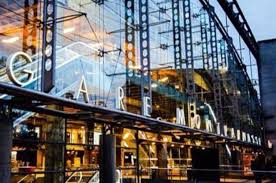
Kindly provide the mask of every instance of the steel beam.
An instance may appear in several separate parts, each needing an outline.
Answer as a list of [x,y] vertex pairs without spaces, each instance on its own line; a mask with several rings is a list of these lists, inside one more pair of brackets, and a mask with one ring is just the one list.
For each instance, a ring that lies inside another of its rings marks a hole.
[[[209,4],[208,0],[199,0],[203,7],[207,12],[210,17],[214,22],[215,23],[217,28],[223,37],[227,44],[228,50],[232,55],[234,60],[237,64],[237,66],[245,76],[247,80],[250,85],[249,87],[252,94],[256,91],[255,90],[249,77],[245,67],[244,66],[243,62],[240,57],[233,43],[232,39],[224,27],[222,23],[214,11],[214,7]],[[260,106],[260,102],[258,102],[259,107]]]
[[222,91],[221,82],[221,76],[219,70],[219,61],[218,54],[217,35],[217,31],[216,26],[214,22],[211,18],[209,18],[210,32],[211,51],[212,55],[212,75],[213,85],[214,103],[216,116],[219,122],[221,123],[223,118],[222,113],[222,94],[221,89]]
[[218,66],[222,67],[226,67],[227,65],[227,52],[225,42],[223,39],[219,41],[220,49],[220,59],[221,57],[220,65]]
[[250,26],[249,26],[245,17],[237,1],[235,0],[218,0],[219,3],[235,27],[252,53],[255,57],[258,64],[259,56],[259,50],[257,42],[251,30]]
[[179,86],[180,91],[183,91],[184,79],[182,67],[183,67],[182,50],[181,41],[181,37],[180,18],[179,0],[172,0],[172,10],[173,36],[174,55],[174,62],[175,68],[179,76],[177,81]]
[[200,13],[200,25],[201,39],[202,55],[203,63],[203,67],[205,70],[209,70],[210,68],[208,47],[208,36],[207,31],[208,25],[206,16],[206,12],[202,9]]
[[34,1],[26,0],[25,0],[24,5],[24,16],[23,35],[23,52],[30,52],[33,56],[36,52],[37,39],[38,21],[38,0],[32,0]]
[[55,81],[56,49],[56,30],[57,32],[56,25],[56,0],[44,0],[43,7],[43,32],[42,53],[42,59],[41,80],[41,91],[46,92],[50,92],[50,91],[54,86]]
[[150,54],[149,25],[149,11],[148,0],[139,0],[139,21],[140,29],[139,27],[140,33],[140,55],[141,75],[141,88],[142,108],[142,114],[145,115],[145,110],[144,105],[145,107],[144,101],[145,103],[144,97],[149,97],[151,101],[151,79]]
[[[135,21],[134,8],[135,4],[134,0],[125,0],[125,55],[126,75],[126,86],[125,88],[127,100],[129,100],[131,96],[135,92],[132,92],[133,85],[132,83],[133,77],[134,79],[137,75],[137,69],[135,70],[137,66],[136,59],[136,55],[135,36]],[[130,111],[129,107],[127,110]],[[130,103],[129,101],[126,103]]]
[[185,53],[186,59],[185,57],[186,69],[186,88],[187,94],[193,98],[195,97],[195,91],[194,74],[194,67],[193,48],[192,29],[191,9],[191,7],[190,0],[183,0],[183,4],[184,20],[184,31]]

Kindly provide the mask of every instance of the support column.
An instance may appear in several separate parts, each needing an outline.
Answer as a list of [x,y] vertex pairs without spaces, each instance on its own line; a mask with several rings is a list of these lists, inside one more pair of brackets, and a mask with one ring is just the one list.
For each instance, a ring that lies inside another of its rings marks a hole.
[[[45,171],[65,171],[65,169],[64,165],[66,164],[65,160],[66,144],[66,119],[60,117],[52,116],[47,116],[46,119],[48,123],[44,126],[43,125],[43,130],[45,130],[46,135],[46,139],[44,139],[48,142],[55,142],[53,143],[46,143],[45,146]],[[45,182],[57,183],[61,182],[65,182],[65,180],[64,173],[46,173],[44,178]],[[60,110],[64,109],[62,107],[52,106],[48,106],[49,109]]]
[[[160,168],[157,173],[157,180],[168,180],[168,170],[167,172],[168,164],[168,156],[167,143],[165,142],[163,143],[159,143],[156,145],[157,149],[157,159],[158,157],[157,166]],[[158,140],[162,141],[164,139],[161,137],[160,136]]]
[[10,159],[12,146],[12,125],[11,121],[7,118],[3,117],[0,117],[0,158],[0,182],[3,183],[9,183],[11,182],[10,177],[11,179],[11,169],[10,165],[11,165]]
[[184,33],[185,51],[186,55],[185,53],[186,75],[186,91],[189,97],[193,100],[195,99],[195,92],[194,73],[194,65],[193,42],[193,38],[192,33],[193,35],[192,28],[191,4],[190,0],[183,0],[183,4],[184,22]]
[[181,39],[180,19],[178,18],[180,17],[179,0],[173,0],[172,3],[172,14],[173,32],[173,37],[174,55],[174,61],[175,69],[178,75],[178,81],[179,89],[182,93],[184,90],[184,82],[183,69],[182,71],[183,65],[181,40]]
[[41,90],[42,92],[46,92],[48,93],[53,88],[55,84],[55,80],[56,52],[56,31],[57,33],[56,25],[56,21],[57,5],[56,7],[57,1],[55,0],[44,0],[43,11],[43,33],[42,48],[42,52],[41,75]]
[[140,183],[140,164],[139,151],[139,147],[140,143],[139,138],[139,132],[138,130],[135,134],[136,146],[136,172],[137,180],[136,182]]
[[208,40],[208,31],[207,33],[208,26],[206,18],[206,14],[207,14],[203,8],[200,13],[200,23],[201,39],[202,55],[203,64],[203,68],[208,71],[210,68],[209,57]]
[[103,136],[102,134],[100,141],[101,149],[101,153],[100,174],[100,183],[115,183],[116,181],[116,139],[115,135],[109,135],[104,134]]

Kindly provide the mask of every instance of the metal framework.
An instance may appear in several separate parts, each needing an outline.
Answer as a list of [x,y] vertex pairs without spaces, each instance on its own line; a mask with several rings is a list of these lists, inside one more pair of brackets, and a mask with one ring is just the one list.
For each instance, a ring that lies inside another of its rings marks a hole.
[[248,24],[244,15],[243,14],[241,9],[237,1],[235,0],[218,0],[219,3],[231,21],[239,33],[250,50],[255,57],[258,63],[259,57],[259,52],[258,45],[254,36],[249,25]]
[[140,55],[141,75],[141,87],[142,107],[142,114],[145,114],[144,107],[144,97],[149,97],[151,100],[151,88],[150,59],[150,51],[149,30],[149,15],[148,4],[148,0],[139,0],[139,9],[140,35]]
[[173,37],[174,55],[174,62],[175,68],[179,75],[179,85],[180,91],[183,91],[183,86],[184,82],[183,73],[182,67],[183,67],[182,51],[181,40],[180,18],[179,20],[180,15],[179,2],[178,0],[172,0],[172,12],[173,30]]
[[[129,100],[130,96],[133,95],[133,85],[132,81],[137,75],[137,71],[136,66],[137,68],[136,58],[135,39],[135,19],[134,10],[135,4],[134,0],[125,0],[125,55],[126,75],[126,86],[125,88],[126,92],[127,100]],[[128,111],[130,110],[129,108]]]
[[218,66],[222,67],[225,67],[227,64],[227,52],[225,42],[222,38],[219,42],[220,48],[220,56],[221,60],[219,64],[221,64]]
[[36,52],[36,47],[38,24],[38,0],[32,0],[34,1],[26,0],[24,2],[24,16],[23,35],[23,52],[30,52],[33,56]]
[[231,113],[233,117],[233,118],[236,122],[234,125],[235,127],[240,129],[241,128],[240,119],[239,121],[240,115],[240,114],[237,95],[237,75],[235,63],[233,55],[231,52],[227,52],[228,61],[229,75],[231,94],[230,92],[231,98],[231,104],[232,102],[231,110],[232,108]]
[[[190,133],[193,137],[193,134],[199,134],[198,139],[206,138],[212,140],[224,140],[229,142],[229,143],[233,142],[231,138],[207,132],[202,130],[196,129],[190,127],[169,122],[146,117],[141,115],[134,114],[129,112],[121,111],[93,105],[88,104],[76,101],[54,96],[50,94],[42,93],[41,92],[23,88],[6,83],[0,82],[0,92],[7,95],[12,96],[13,99],[0,99],[1,105],[10,105],[15,109],[19,109],[38,113],[43,114],[61,117],[67,119],[73,119],[86,121],[90,121],[92,120],[100,124],[107,124],[116,127],[127,128],[135,130],[139,130],[147,132],[155,132],[155,133],[171,135],[172,133],[177,134],[183,134],[183,132]],[[244,142],[238,140],[233,143],[238,144],[249,145],[258,147],[258,145],[252,143]],[[76,112],[68,112],[62,111],[64,107],[74,108]],[[60,106],[60,108],[52,109],[46,108],[47,105],[55,105]],[[194,135],[195,137],[198,135]],[[82,111],[84,112],[77,112]]]
[[221,76],[219,72],[219,59],[218,57],[217,32],[216,26],[213,20],[210,17],[209,21],[210,29],[210,40],[211,44],[212,62],[212,70],[213,88],[214,100],[215,112],[219,122],[221,122],[222,118],[222,93],[221,88],[222,90],[221,83]]
[[[223,38],[226,42],[228,46],[228,51],[232,54],[233,58],[237,65],[237,68],[242,72],[249,84],[249,88],[251,93],[255,93],[255,90],[250,79],[242,61],[233,43],[232,39],[227,32],[222,23],[214,11],[214,7],[213,7],[209,4],[208,0],[199,0],[203,6],[203,7],[207,12],[209,16],[214,22],[217,28],[221,34]],[[259,101],[256,102],[260,105]]]
[[56,0],[44,0],[43,11],[43,39],[42,48],[43,52],[42,57],[41,81],[41,91],[46,92],[50,92],[50,90],[54,87],[55,79],[55,74],[56,46],[56,4]]
[[208,25],[206,16],[206,12],[202,9],[200,13],[200,25],[201,39],[202,55],[203,63],[203,67],[205,70],[209,70],[210,68],[208,50],[208,36],[207,31]]
[[186,88],[187,94],[193,98],[194,96],[195,98],[195,91],[194,74],[194,67],[193,48],[192,30],[191,11],[191,7],[190,0],[183,0],[184,24],[185,47],[186,61],[185,59],[186,67]]

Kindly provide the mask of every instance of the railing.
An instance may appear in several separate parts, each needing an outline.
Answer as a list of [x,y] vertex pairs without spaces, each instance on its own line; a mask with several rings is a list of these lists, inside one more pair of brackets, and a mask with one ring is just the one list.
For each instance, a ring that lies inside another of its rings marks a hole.
[[34,179],[35,181],[35,176],[31,174],[25,176],[16,183],[24,183],[31,182],[27,179],[30,179],[31,177],[32,181],[31,181],[32,183]]
[[[74,180],[73,182],[80,183],[82,180],[82,176],[83,178],[82,173],[83,172],[79,172],[77,169],[76,171],[72,173],[68,179],[67,179],[65,183],[70,183],[71,181],[71,179],[73,179],[77,177],[79,177],[79,180],[78,181]],[[77,176],[78,175],[80,176]]]
[[100,174],[98,170],[91,178],[88,183],[99,183],[100,181]]

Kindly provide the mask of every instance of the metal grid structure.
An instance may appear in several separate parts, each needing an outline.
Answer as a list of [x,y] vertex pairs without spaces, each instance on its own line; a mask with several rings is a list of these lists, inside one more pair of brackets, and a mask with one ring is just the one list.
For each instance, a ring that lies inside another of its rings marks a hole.
[[200,13],[200,23],[201,39],[202,55],[203,64],[203,68],[208,71],[210,68],[208,46],[208,32],[207,34],[208,26],[207,21],[206,12],[202,9]]
[[142,114],[146,115],[145,114],[144,103],[144,98],[148,96],[151,100],[151,68],[150,55],[149,26],[149,19],[148,0],[139,0],[139,20],[140,30],[139,28],[140,34],[140,53],[141,73],[141,88],[142,108]]
[[191,13],[191,7],[190,0],[185,0],[183,1],[184,23],[184,35],[185,49],[185,53],[186,73],[186,90],[187,94],[193,98],[195,97],[195,91],[194,74],[193,76],[194,70],[194,62],[193,47],[192,28],[192,23],[191,18],[192,20]]
[[222,95],[221,76],[219,71],[219,67],[218,48],[217,31],[216,26],[213,20],[211,18],[209,19],[210,23],[210,42],[211,46],[212,62],[212,70],[213,88],[214,100],[215,112],[219,122],[222,122]]
[[38,37],[37,31],[39,26],[38,17],[38,0],[31,1],[29,0],[25,0],[24,5],[26,7],[24,10],[24,17],[23,36],[23,51],[26,52],[30,52],[33,56],[36,52],[36,47],[37,35]]
[[238,31],[241,36],[254,56],[255,56],[256,60],[258,60],[259,51],[257,42],[252,32],[250,27],[247,22],[245,16],[244,16],[240,7],[237,1],[235,0],[218,0],[219,3],[229,18],[232,22],[235,27]]
[[[221,132],[224,124],[241,129],[252,129],[246,122],[242,128],[242,122],[245,115],[250,115],[255,122],[259,121],[261,112],[257,106],[254,113],[249,107],[253,105],[259,106],[258,98],[247,74],[242,61],[230,37],[217,16],[213,7],[206,0],[199,0],[203,6],[199,11],[199,26],[193,18],[191,0],[183,0],[183,5],[177,0],[156,2],[147,0],[124,0],[123,5],[123,15],[124,29],[113,31],[112,34],[124,32],[124,57],[120,60],[124,61],[123,73],[116,73],[117,66],[109,65],[108,72],[114,68],[114,74],[108,74],[113,77],[120,75],[126,76],[126,80],[123,85],[126,89],[127,105],[130,106],[132,102],[134,110],[121,111],[65,99],[1,83],[0,92],[12,96],[14,100],[1,99],[1,103],[12,106],[17,110],[25,110],[48,115],[60,116],[66,119],[89,121],[94,121],[110,129],[121,128],[136,130],[135,136],[137,145],[136,150],[137,156],[139,152],[139,131],[155,133],[177,137],[182,140],[186,138],[193,140],[204,140],[216,144],[218,140],[226,144],[236,144],[255,147],[256,145],[228,137],[224,134],[211,133],[206,130],[178,124],[172,119],[159,120],[132,113],[144,114],[144,97],[149,97],[151,103],[154,96],[163,102],[156,101],[152,107],[157,113],[163,110],[170,119],[175,113],[175,107],[181,103],[181,107],[187,103],[188,118],[189,122],[197,116],[197,112],[207,103],[213,104],[218,121],[221,125]],[[54,85],[54,79],[56,36],[57,22],[56,11],[57,5],[55,0],[44,0],[42,60],[42,91],[49,92]],[[169,69],[170,65],[163,70],[171,75],[162,81],[159,74],[154,82],[157,86],[153,89],[151,80],[154,71],[159,70],[158,66],[163,65],[151,56],[156,53],[151,46],[156,37],[152,39],[150,33],[155,26],[164,25],[163,29],[158,30],[158,34],[163,31],[164,35],[173,32],[173,38],[165,37],[168,44],[171,40],[173,45],[162,44],[163,37],[159,39],[158,49],[169,50],[170,45],[174,48],[170,62],[174,65],[174,69]],[[99,10],[100,18],[105,18],[104,9],[107,1],[92,1]],[[223,85],[222,71],[227,65],[230,82],[230,87]],[[223,110],[225,101],[230,101],[231,117],[228,119]],[[78,112],[67,112],[60,108],[55,109],[47,108],[48,105],[62,106],[74,109]],[[96,39],[98,33],[105,36],[105,32],[98,29],[94,30],[94,24],[88,23]],[[102,40],[104,47],[96,51],[102,51],[102,60],[115,50],[105,51],[106,46]],[[167,16],[172,20],[161,20],[160,13],[166,15],[171,9],[173,17]],[[200,101],[196,96],[197,91],[204,88],[205,92]],[[241,102],[246,103],[247,111],[239,111],[239,106]],[[29,18],[29,11],[27,7],[25,14],[25,23],[28,24]],[[137,180],[139,180],[140,170],[137,162],[136,169]],[[139,45],[135,45],[136,34],[139,30]],[[158,10],[152,12],[150,5],[158,6]],[[195,64],[198,59],[202,66],[196,69]],[[196,50],[198,44],[202,44],[200,51]],[[140,58],[135,57],[139,47]],[[182,51],[182,46],[185,46],[185,55]],[[111,88],[115,85],[112,77]],[[99,99],[104,98],[99,91]],[[159,92],[165,88],[168,92]],[[171,8],[161,6],[163,3]],[[104,20],[98,24],[105,25]],[[238,94],[238,90],[242,90],[241,95]],[[196,42],[195,39],[200,39],[200,43]],[[173,30],[167,30],[172,25]],[[196,77],[201,81],[196,83]],[[135,102],[129,100],[132,96]],[[199,84],[205,82],[206,86]],[[166,104],[160,108],[161,103]],[[159,12],[159,17],[154,14]],[[138,59],[141,64],[136,64]],[[26,6],[30,6],[26,0]],[[195,31],[198,27],[201,31]],[[23,47],[27,47],[24,41]],[[139,17],[135,16],[138,11]],[[111,11],[114,15],[119,15]],[[134,24],[139,21],[139,25]],[[181,34],[185,37],[181,39]],[[229,124],[227,120],[232,120]],[[167,88],[163,87],[166,83]],[[81,14],[86,16],[85,12]],[[196,51],[201,53],[197,55]]]
[[183,60],[182,55],[181,36],[180,19],[180,14],[179,1],[177,0],[173,0],[172,3],[172,15],[173,33],[173,37],[174,55],[174,65],[179,75],[179,79],[178,83],[180,87],[180,90],[183,91],[184,77],[182,69],[183,69]]
[[56,0],[44,0],[43,9],[43,37],[42,48],[43,52],[42,57],[42,67],[41,71],[42,75],[41,84],[41,90],[44,92],[48,92],[54,87],[55,79],[55,75],[56,49],[56,33],[57,29],[56,24],[56,17],[57,11]]

